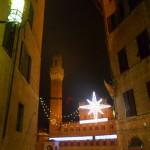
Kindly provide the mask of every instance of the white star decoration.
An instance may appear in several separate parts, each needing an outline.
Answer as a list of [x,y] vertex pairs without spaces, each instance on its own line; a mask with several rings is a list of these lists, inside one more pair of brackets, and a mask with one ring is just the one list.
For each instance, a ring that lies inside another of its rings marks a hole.
[[100,104],[102,101],[102,100],[101,98],[98,102],[96,98],[95,92],[93,92],[92,100],[91,102],[88,98],[87,101],[89,104],[90,105],[84,105],[79,107],[79,108],[84,109],[89,109],[88,115],[89,114],[93,114],[95,120],[99,119],[98,118],[98,113],[103,114],[105,113],[102,112],[102,108],[103,109],[111,107],[110,105]]

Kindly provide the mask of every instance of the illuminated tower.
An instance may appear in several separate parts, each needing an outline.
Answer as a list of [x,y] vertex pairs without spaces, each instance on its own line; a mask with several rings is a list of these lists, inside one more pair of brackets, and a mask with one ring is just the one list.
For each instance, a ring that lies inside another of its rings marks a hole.
[[62,67],[62,57],[57,55],[55,55],[52,60],[52,67],[50,69],[50,77],[51,81],[50,88],[50,133],[53,132],[60,127],[62,120],[62,84],[64,76],[64,69]]

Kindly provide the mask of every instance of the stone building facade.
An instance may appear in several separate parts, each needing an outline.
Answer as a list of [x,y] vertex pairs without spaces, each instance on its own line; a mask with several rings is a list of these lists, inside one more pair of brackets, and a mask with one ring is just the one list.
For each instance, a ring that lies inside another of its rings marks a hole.
[[150,149],[150,1],[148,0],[97,0],[96,3],[104,19],[108,52],[112,71],[114,79],[114,84],[116,91],[116,93],[113,98],[116,106],[117,124],[116,123],[119,145],[119,150],[137,149],[141,149],[148,150]]
[[[44,12],[45,0],[21,0],[16,2],[15,0],[0,0],[0,11],[1,9],[0,18],[0,150],[33,150],[36,148],[37,136],[37,122],[38,114],[39,92],[40,68],[41,59],[42,39],[43,30]],[[17,7],[21,6],[24,2],[23,12],[20,11]]]

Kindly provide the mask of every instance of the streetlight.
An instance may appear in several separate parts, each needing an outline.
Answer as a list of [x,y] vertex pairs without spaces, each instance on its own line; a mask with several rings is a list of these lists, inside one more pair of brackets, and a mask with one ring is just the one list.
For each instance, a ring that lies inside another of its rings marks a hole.
[[[22,18],[24,9],[24,0],[11,0],[10,5],[10,9],[9,11],[7,20],[0,20],[0,23],[5,24],[6,24],[5,30],[6,33],[8,34],[4,34],[4,40],[6,40],[7,41],[3,42],[3,46],[6,47],[7,50],[8,48],[7,53],[10,55],[8,56],[12,56],[12,50],[14,46],[14,35],[11,34],[17,34],[17,38],[16,45],[19,43],[18,42],[19,37],[19,33],[21,26],[19,26],[19,27],[16,33],[16,25],[20,25],[20,23],[22,22]],[[8,93],[8,97],[7,102],[6,111],[4,119],[4,124],[3,137],[5,136],[6,132],[6,128],[8,120],[8,116],[10,104],[11,97],[12,91],[13,81],[14,77],[14,73],[16,61],[17,51],[17,45],[15,49],[12,59],[13,64],[11,70],[10,75],[10,79]],[[11,31],[10,29],[11,26]],[[8,29],[8,32],[6,32],[7,31]],[[9,35],[8,33],[9,31]],[[12,38],[13,36],[13,40]]]
[[6,23],[11,22],[16,24],[20,24],[22,22],[22,18],[24,9],[24,0],[11,0],[10,5],[10,9],[9,14],[7,19],[9,20],[5,21],[0,21],[0,23]]

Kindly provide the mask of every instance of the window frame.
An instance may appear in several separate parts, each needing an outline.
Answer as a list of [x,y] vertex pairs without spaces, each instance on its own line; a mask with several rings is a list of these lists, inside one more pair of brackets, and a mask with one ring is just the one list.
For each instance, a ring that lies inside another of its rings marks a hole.
[[29,12],[28,16],[29,20],[28,18],[29,22],[31,29],[32,29],[34,17],[34,10],[33,6],[32,1],[30,1],[29,8]]
[[110,33],[114,31],[118,25],[119,24],[117,20],[117,11],[111,14],[111,15],[107,17],[107,22],[108,32]]
[[138,34],[136,38],[138,50],[138,52],[137,56],[139,56],[141,60],[142,59],[143,59],[149,56],[150,56],[150,34],[147,29],[144,29],[143,31]]
[[23,131],[24,115],[24,105],[23,104],[19,102],[18,105],[17,114],[16,127],[16,131],[21,132]]
[[[20,55],[19,66],[19,70],[29,84],[30,81],[31,71],[32,60],[31,57],[28,53],[27,49],[23,41],[22,40],[21,47]],[[27,66],[27,71],[25,68],[25,63]],[[25,56],[27,59],[28,60],[25,60]]]
[[128,58],[127,53],[125,48],[122,48],[118,53],[118,57],[119,69],[120,73],[122,73],[128,70],[129,68]]
[[16,24],[13,22],[8,22],[5,24],[5,28],[3,38],[2,44],[5,50],[10,57],[12,57],[13,53],[13,49],[15,40],[16,28]]
[[[129,13],[130,12],[131,12],[144,0],[128,0]],[[133,3],[133,1],[134,1],[134,2]],[[131,4],[131,2],[132,2],[132,3]],[[134,3],[136,4],[133,4]]]
[[147,93],[150,100],[150,80],[146,82]]
[[134,94],[134,90],[132,89],[131,89],[127,90],[127,91],[123,93],[123,96],[125,108],[126,117],[128,117],[137,116],[137,112],[135,100]]

